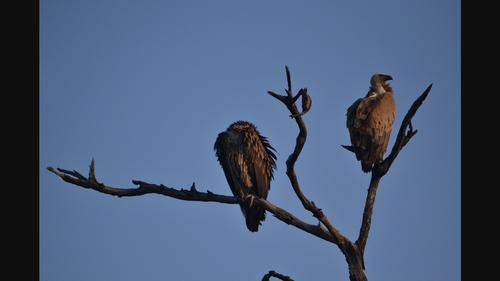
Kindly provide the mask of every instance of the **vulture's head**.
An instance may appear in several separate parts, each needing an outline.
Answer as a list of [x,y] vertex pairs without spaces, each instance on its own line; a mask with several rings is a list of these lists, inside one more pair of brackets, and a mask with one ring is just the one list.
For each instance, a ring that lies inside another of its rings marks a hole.
[[390,75],[379,73],[375,73],[371,78],[370,82],[372,94],[381,94],[386,92],[387,91],[392,91],[390,87],[385,81],[392,80],[392,78]]
[[377,73],[372,76],[370,81],[371,85],[373,88],[377,88],[386,84],[386,81],[394,79],[389,75],[380,73]]
[[230,126],[228,129],[229,131],[233,131],[237,133],[241,133],[252,130],[255,130],[256,128],[252,123],[245,121],[237,121],[230,125]]

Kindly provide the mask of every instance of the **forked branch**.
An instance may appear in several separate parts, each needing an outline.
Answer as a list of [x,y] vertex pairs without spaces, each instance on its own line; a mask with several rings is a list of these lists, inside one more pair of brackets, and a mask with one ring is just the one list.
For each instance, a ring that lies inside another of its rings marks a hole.
[[279,95],[272,91],[268,91],[269,94],[283,103],[294,118],[299,128],[299,132],[296,141],[295,148],[288,158],[286,162],[287,169],[286,173],[289,178],[293,189],[305,209],[311,212],[328,230],[338,243],[336,243],[343,253],[346,251],[347,244],[350,243],[349,239],[342,235],[330,222],[321,209],[316,206],[313,201],[309,200],[301,189],[294,168],[296,162],[305,144],[307,137],[307,130],[303,119],[295,103],[299,95],[307,94],[307,88],[302,88],[294,98],[292,90],[290,73],[288,68],[286,65],[286,72],[288,89],[285,89],[286,95]]
[[390,154],[386,158],[381,165],[377,165],[376,173],[382,176],[388,171],[393,162],[396,158],[402,149],[410,140],[417,132],[419,130],[414,130],[411,121],[414,116],[421,105],[428,95],[433,86],[432,82],[424,91],[414,102],[408,111],[403,120],[398,133],[397,137]]

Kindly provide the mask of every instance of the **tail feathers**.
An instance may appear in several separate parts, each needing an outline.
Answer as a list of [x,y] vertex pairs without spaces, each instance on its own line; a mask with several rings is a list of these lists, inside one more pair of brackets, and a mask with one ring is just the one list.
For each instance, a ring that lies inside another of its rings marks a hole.
[[366,173],[370,172],[372,169],[373,163],[369,162],[361,161],[361,163],[362,171]]
[[345,145],[341,145],[342,147],[351,152],[355,153],[354,147],[353,146]]
[[248,229],[252,232],[257,232],[258,228],[261,223],[261,222],[265,220],[265,209],[264,209],[254,206],[246,210],[245,214],[246,218],[246,225]]
[[363,159],[367,156],[363,154],[361,149],[356,150],[354,147],[355,146],[342,145],[341,146],[347,150],[352,152],[355,153],[357,161],[361,161],[361,165],[363,172],[367,173],[371,171],[373,166],[373,161],[370,160],[372,159]]

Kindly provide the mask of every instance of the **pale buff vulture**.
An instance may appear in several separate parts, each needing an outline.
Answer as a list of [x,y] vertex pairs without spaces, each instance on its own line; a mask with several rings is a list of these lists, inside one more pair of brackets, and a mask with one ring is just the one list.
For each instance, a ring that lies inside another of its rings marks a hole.
[[371,86],[366,96],[355,101],[347,110],[347,120],[346,124],[349,131],[352,147],[343,146],[356,154],[356,158],[361,161],[362,170],[365,172],[370,172],[374,164],[382,161],[388,144],[393,124],[395,119],[396,109],[391,86],[385,82],[393,79],[390,75],[376,73],[373,75],[370,82]]

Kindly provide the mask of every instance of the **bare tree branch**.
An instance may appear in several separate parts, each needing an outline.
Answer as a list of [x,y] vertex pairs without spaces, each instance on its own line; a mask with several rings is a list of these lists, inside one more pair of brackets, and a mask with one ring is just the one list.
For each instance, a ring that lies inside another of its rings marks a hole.
[[[294,191],[305,209],[311,212],[328,230],[338,243],[337,244],[343,253],[346,249],[346,243],[351,243],[348,238],[342,235],[329,221],[320,208],[316,207],[313,201],[309,200],[302,191],[299,184],[294,168],[294,166],[305,144],[307,137],[307,130],[302,117],[299,112],[295,103],[297,99],[293,97],[291,86],[291,81],[289,69],[286,67],[288,90],[286,90],[287,96],[279,95],[271,91],[268,91],[269,94],[283,103],[295,118],[294,118],[299,128],[299,133],[296,139],[296,144],[293,152],[286,161],[287,169],[286,173],[289,178]],[[302,87],[296,97],[303,94],[307,94],[307,89]]]
[[[373,168],[369,187],[365,204],[362,221],[358,238],[355,242],[359,249],[363,258],[365,249],[371,224],[371,219],[378,185],[381,179],[388,171],[390,167],[402,149],[418,131],[413,129],[411,120],[429,93],[432,87],[431,83],[427,88],[414,102],[408,111],[403,120],[396,139],[390,154],[381,164],[376,164]],[[364,268],[364,260],[363,262],[363,270]]]
[[[159,194],[181,200],[189,201],[214,202],[229,204],[241,204],[243,200],[232,196],[221,195],[213,193],[208,190],[206,193],[197,191],[194,182],[190,189],[177,189],[165,186],[163,184],[159,185],[148,183],[142,181],[134,180],[132,182],[139,187],[135,188],[119,188],[108,186],[97,181],[95,177],[94,160],[90,166],[89,178],[86,178],[76,171],[72,171],[61,169],[55,169],[49,166],[47,169],[58,176],[63,180],[67,182],[81,187],[95,190],[99,192],[119,197],[128,196],[140,196],[146,194]],[[329,233],[318,225],[314,225],[306,223],[287,211],[262,198],[254,197],[254,204],[257,204],[271,213],[280,220],[329,242],[336,243],[335,238]]]
[[432,82],[424,91],[414,102],[408,111],[403,120],[400,128],[394,145],[388,157],[383,161],[381,165],[376,165],[375,171],[382,176],[386,174],[393,162],[396,158],[402,149],[410,140],[417,132],[417,130],[413,130],[413,127],[411,121],[414,116],[421,105],[428,95],[433,86]]
[[375,173],[372,172],[372,174],[368,191],[364,209],[362,222],[358,238],[355,243],[358,247],[361,254],[362,262],[362,266],[365,270],[364,259],[364,251],[368,237],[369,232],[371,224],[371,220],[378,184],[381,178],[380,176],[375,176]]
[[200,192],[192,188],[189,190],[180,189],[180,190],[162,185],[156,185],[147,183],[142,181],[135,180],[131,181],[139,187],[135,188],[116,188],[100,183],[93,177],[89,175],[89,178],[80,177],[74,175],[79,173],[75,171],[73,172],[58,168],[57,170],[49,166],[47,169],[58,176],[63,180],[69,183],[86,188],[92,189],[102,193],[120,197],[140,196],[141,195],[153,193],[167,196],[182,200],[191,201],[216,202],[230,204],[237,204],[239,203],[238,199],[232,196],[218,195],[208,191],[206,193]]
[[293,279],[288,276],[283,275],[274,271],[273,269],[263,276],[262,281],[269,281],[271,276],[281,280],[286,281],[294,281]]

